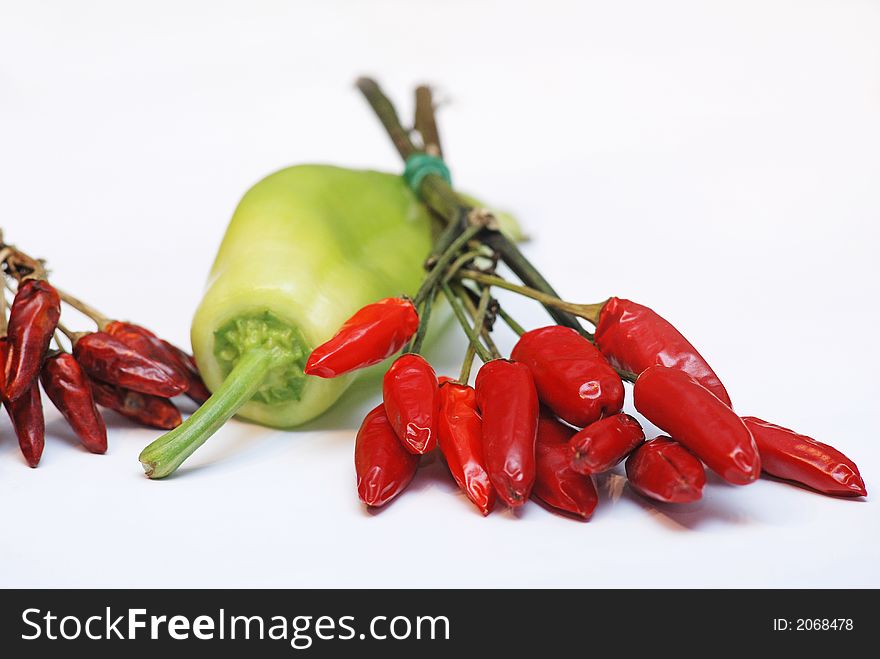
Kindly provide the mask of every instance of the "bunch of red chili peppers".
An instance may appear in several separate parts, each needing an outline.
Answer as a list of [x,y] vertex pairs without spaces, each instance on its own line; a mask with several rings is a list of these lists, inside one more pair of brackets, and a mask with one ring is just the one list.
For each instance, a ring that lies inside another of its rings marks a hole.
[[[191,356],[139,325],[110,319],[49,283],[44,263],[3,242],[0,235],[0,363],[0,392],[26,461],[32,467],[38,466],[44,447],[45,429],[40,385],[87,450],[101,454],[107,451],[107,434],[104,420],[97,406],[109,408],[140,424],[168,430],[181,424],[181,414],[170,398],[184,393],[197,402],[203,402],[210,394],[202,382]],[[59,322],[64,302],[94,320],[99,330],[91,332],[72,332]],[[15,293],[12,304],[8,306],[5,294],[7,288]],[[58,331],[67,336],[71,352],[66,350]]]
[[[705,466],[733,485],[751,484],[763,473],[837,497],[866,497],[866,489],[854,462],[829,445],[759,419],[737,414],[719,377],[689,341],[668,321],[641,304],[615,296],[599,304],[581,305],[561,301],[537,271],[497,229],[489,212],[474,209],[458,198],[440,172],[424,176],[417,193],[447,224],[426,264],[427,276],[415,297],[384,299],[360,309],[330,340],[312,351],[304,372],[328,378],[375,364],[404,349],[384,376],[383,402],[368,414],[356,436],[355,461],[359,497],[369,506],[383,506],[405,489],[416,473],[421,456],[438,448],[460,488],[485,516],[492,510],[497,496],[510,507],[522,506],[531,496],[564,513],[588,520],[599,500],[593,477],[624,462],[629,485],[642,496],[671,504],[700,500],[706,480]],[[419,353],[435,296],[445,295],[470,341],[459,379],[440,377]],[[417,95],[416,130],[421,124],[421,149],[412,141],[413,135],[401,127],[391,103],[372,80],[361,79],[358,84],[406,160],[414,154],[440,154],[436,126],[423,94]],[[506,288],[537,300],[547,308],[557,324],[526,331],[491,297],[492,288]],[[632,382],[635,409],[667,435],[646,439],[639,421],[622,412],[626,380]],[[520,336],[508,359],[501,356],[490,335],[499,316]],[[504,262],[524,283],[518,285],[496,274],[497,263]],[[468,384],[473,356],[483,359],[473,387]],[[596,333],[585,331],[578,318],[589,320]]]

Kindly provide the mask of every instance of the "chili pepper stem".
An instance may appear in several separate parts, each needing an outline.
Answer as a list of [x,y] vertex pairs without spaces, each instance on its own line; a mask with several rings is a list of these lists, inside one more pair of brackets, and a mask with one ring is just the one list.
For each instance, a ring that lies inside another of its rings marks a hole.
[[526,331],[523,326],[518,323],[503,307],[499,305],[497,312],[502,319],[518,336],[522,336]]
[[469,324],[460,300],[454,294],[449,285],[445,283],[441,285],[444,294],[447,298],[457,318],[474,349],[483,362],[490,361],[493,357],[486,348],[481,344],[479,332]]
[[543,305],[563,310],[571,314],[585,319],[595,325],[598,323],[601,310],[605,302],[593,304],[582,304],[572,303],[530,287],[516,284],[497,276],[473,270],[459,270],[459,278],[468,279],[476,282],[501,288],[514,292],[538,301]]
[[441,256],[431,263],[431,268],[413,299],[413,303],[418,306],[432,293],[443,276],[447,267],[456,257],[461,249],[485,227],[476,223],[467,228],[450,243]]
[[419,326],[416,333],[405,352],[418,354],[421,350],[422,345],[426,336],[432,311],[434,299],[435,296],[432,294],[427,297],[423,303],[419,315]]
[[[404,161],[417,150],[408,131],[404,129],[394,106],[375,80],[362,76],[356,81],[356,85],[372,108]],[[556,293],[549,283],[521,252],[515,244],[498,230],[486,231],[484,242],[500,255],[502,259],[523,283],[554,297]],[[429,174],[424,179],[419,190],[420,196],[427,206],[446,219],[450,224],[463,222],[473,209],[459,197],[445,179],[435,174]],[[581,325],[577,318],[566,310],[548,305],[547,310],[557,323],[573,328],[587,338],[592,337]]]
[[275,357],[271,349],[253,349],[243,355],[218,389],[181,425],[159,438],[144,449],[139,457],[147,476],[152,479],[164,478],[174,472],[177,468],[246,403],[254,396],[270,369]]
[[102,331],[106,325],[110,322],[110,319],[102,314],[94,308],[75,297],[55,287],[62,301],[76,309],[88,317],[95,322]]

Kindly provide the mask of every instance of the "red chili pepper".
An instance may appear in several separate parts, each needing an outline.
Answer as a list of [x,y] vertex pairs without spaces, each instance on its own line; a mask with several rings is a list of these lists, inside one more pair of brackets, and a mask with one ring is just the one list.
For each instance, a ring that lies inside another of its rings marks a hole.
[[28,279],[21,282],[11,307],[7,332],[9,347],[5,376],[5,397],[9,400],[15,400],[24,394],[36,381],[50,342],[60,317],[60,297],[54,287],[45,280],[35,279]]
[[187,387],[187,380],[178,374],[172,374],[165,367],[110,335],[100,331],[81,336],[76,340],[73,351],[74,356],[89,376],[95,379],[145,394],[168,398],[183,393]]
[[532,373],[540,400],[558,416],[569,423],[579,427],[586,426],[600,418],[620,412],[624,399],[624,389],[621,379],[598,350],[586,339],[571,328],[555,325],[530,331],[522,335],[511,353],[511,359],[526,365]]
[[582,474],[603,473],[618,464],[643,442],[645,436],[640,424],[631,416],[621,413],[595,422],[576,433],[569,443],[572,453],[572,468]]
[[475,390],[469,386],[450,381],[441,386],[439,390],[439,411],[437,425],[439,446],[453,477],[461,489],[485,516],[494,508],[496,494],[485,465],[482,440],[482,423],[477,406]]
[[173,377],[180,379],[185,379],[185,371],[181,366],[176,355],[165,346],[162,341],[151,331],[136,324],[115,320],[108,323],[102,330],[140,354],[151,359],[165,369]]
[[592,477],[575,472],[571,465],[571,451],[569,442],[576,431],[543,412],[538,423],[536,450],[537,472],[533,495],[548,505],[586,520],[590,518],[598,502],[598,494]]
[[40,378],[43,388],[55,406],[64,417],[85,448],[94,453],[103,454],[107,449],[107,435],[105,423],[96,406],[88,378],[73,356],[67,353],[59,353],[47,358],[41,371]]
[[510,506],[515,507],[523,505],[530,495],[536,476],[535,447],[539,410],[538,397],[530,370],[523,364],[503,359],[495,359],[484,364],[479,371],[475,384],[477,402],[482,415],[482,433],[485,462],[491,481],[500,497]]
[[142,425],[168,430],[175,428],[183,422],[179,411],[169,399],[146,394],[119,387],[96,380],[90,380],[93,396],[97,404],[109,408]]
[[304,371],[308,375],[330,378],[378,363],[397,352],[415,334],[419,324],[418,313],[410,300],[405,298],[387,298],[362,308],[349,318],[331,339],[314,349],[308,358]]
[[635,408],[652,422],[694,453],[708,466],[731,483],[743,485],[753,481],[760,475],[761,463],[757,448],[750,432],[743,422],[728,406],[696,380],[681,370],[660,366],[652,366],[641,373],[634,386]]
[[631,487],[642,495],[662,502],[685,503],[700,500],[706,480],[705,472],[701,462],[685,448],[670,438],[661,436],[644,444],[633,452],[626,461],[626,472]]
[[43,415],[41,398],[38,384],[36,380],[23,394],[13,401],[3,401],[10,417],[18,439],[21,451],[30,467],[38,466],[44,447],[45,433],[45,424]]
[[[21,450],[28,464],[32,467],[36,467],[40,460],[44,445],[45,425],[38,385],[35,381],[23,394],[12,402],[4,398],[4,404],[11,420],[18,439]],[[6,363],[10,349],[7,337],[0,337],[0,364]]]
[[759,451],[764,472],[775,477],[795,482],[829,495],[854,497],[867,495],[865,484],[855,463],[837,449],[783,427],[775,425],[754,417],[743,417],[743,421],[752,433]]
[[383,382],[383,396],[385,409],[389,422],[406,449],[412,453],[421,455],[429,452],[435,448],[437,443],[436,423],[438,403],[438,381],[434,370],[426,360],[417,354],[408,353],[397,358],[385,375]]
[[378,507],[386,504],[404,490],[414,477],[419,463],[419,456],[412,454],[405,450],[387,419],[384,406],[380,404],[367,414],[358,432],[355,447],[355,463],[358,493],[361,500],[369,506]]
[[211,392],[206,386],[201,376],[194,357],[182,349],[167,341],[160,339],[163,344],[169,350],[176,356],[187,380],[187,386],[186,395],[200,405],[206,401],[211,396]]
[[596,344],[613,366],[639,374],[651,366],[660,365],[678,369],[690,375],[730,407],[731,401],[719,378],[690,342],[671,324],[649,308],[626,299],[612,297],[606,302],[601,311],[595,334]]

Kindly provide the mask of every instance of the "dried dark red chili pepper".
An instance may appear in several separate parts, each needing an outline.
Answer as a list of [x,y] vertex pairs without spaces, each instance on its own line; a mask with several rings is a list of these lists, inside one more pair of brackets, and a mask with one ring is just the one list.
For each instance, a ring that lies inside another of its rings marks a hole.
[[730,407],[731,401],[720,379],[690,342],[671,324],[649,308],[626,299],[612,297],[602,307],[596,328],[595,337],[596,345],[614,366],[638,374],[655,364],[675,368],[686,372]]
[[622,407],[624,398],[624,388],[620,378],[597,348],[571,328],[556,325],[529,331],[522,335],[511,353],[511,359],[526,365],[532,373],[540,400],[559,417],[575,426],[583,427],[602,417],[618,413]]
[[631,416],[621,413],[597,421],[576,433],[570,441],[570,446],[572,453],[572,468],[582,474],[600,473],[608,470],[618,464],[644,441],[644,433],[639,423]]
[[5,397],[9,400],[15,400],[24,394],[36,381],[50,342],[60,317],[60,297],[54,287],[43,279],[26,279],[20,283],[10,310],[7,334],[9,346],[9,354],[6,362]]
[[43,451],[45,438],[45,425],[39,388],[36,380],[23,394],[13,401],[4,401],[5,405],[18,439],[20,448],[29,466],[34,467],[38,465]]
[[548,505],[585,520],[590,518],[598,502],[598,494],[591,476],[578,473],[573,470],[571,464],[571,451],[569,442],[576,431],[548,414],[542,412],[538,425],[536,447],[536,459],[537,467],[536,478],[532,494]]
[[783,427],[752,417],[742,417],[751,432],[760,453],[763,471],[771,476],[795,482],[829,495],[850,497],[867,496],[867,489],[855,463],[835,448]]
[[170,342],[160,339],[160,340],[170,352],[176,356],[183,372],[187,380],[187,386],[186,395],[198,404],[202,404],[211,396],[211,392],[205,385],[193,356]]
[[140,424],[160,429],[169,430],[179,426],[182,422],[181,414],[171,401],[165,398],[137,392],[96,380],[90,380],[94,400],[97,404],[111,409]]
[[503,359],[495,359],[484,364],[478,373],[475,384],[477,403],[482,415],[482,432],[485,463],[491,481],[500,497],[509,505],[514,507],[523,505],[531,493],[536,474],[535,445],[539,411],[538,397],[530,370],[523,364]]
[[397,358],[385,375],[383,381],[383,397],[385,410],[389,422],[406,449],[415,454],[426,454],[437,446],[436,418],[439,401],[438,396],[438,382],[435,371],[427,361],[419,355],[410,353]]
[[636,409],[652,422],[694,453],[713,470],[731,483],[743,485],[753,481],[760,475],[761,463],[757,448],[750,432],[741,419],[721,400],[684,371],[662,366],[652,366],[641,373],[635,384],[634,395]]
[[410,300],[405,298],[386,298],[362,308],[349,318],[331,339],[314,349],[308,358],[304,371],[308,375],[330,378],[378,363],[400,350],[418,329],[419,321],[418,313]]
[[185,379],[185,373],[176,355],[166,347],[162,341],[151,331],[141,326],[132,323],[115,320],[105,324],[102,330],[142,355],[151,359],[164,368],[174,377],[180,379]]
[[61,352],[45,359],[40,376],[40,381],[49,398],[66,420],[85,448],[94,453],[103,454],[107,449],[107,435],[105,423],[96,406],[88,377],[71,354]]
[[169,372],[167,368],[105,332],[95,332],[79,336],[74,344],[73,353],[76,359],[91,378],[142,393],[167,398],[183,393],[187,387],[187,379],[179,374]]
[[449,380],[439,388],[439,410],[437,422],[438,440],[439,446],[453,477],[461,489],[484,515],[488,515],[494,506],[496,495],[485,465],[482,437],[482,423],[477,406],[475,389]]
[[[12,402],[4,398],[4,404],[13,426],[23,455],[29,466],[36,467],[40,460],[44,446],[45,436],[45,424],[38,384],[35,380],[27,390]],[[0,364],[5,363],[8,358],[10,347],[6,337],[0,337]]]
[[703,464],[685,448],[670,438],[661,436],[642,445],[631,454],[626,462],[626,472],[631,487],[642,495],[662,502],[679,503],[686,503],[700,500],[706,480]]
[[415,475],[419,462],[419,456],[405,450],[387,419],[384,406],[380,404],[367,414],[358,432],[355,447],[355,464],[357,479],[357,488],[360,499],[371,507],[383,506],[405,489]]

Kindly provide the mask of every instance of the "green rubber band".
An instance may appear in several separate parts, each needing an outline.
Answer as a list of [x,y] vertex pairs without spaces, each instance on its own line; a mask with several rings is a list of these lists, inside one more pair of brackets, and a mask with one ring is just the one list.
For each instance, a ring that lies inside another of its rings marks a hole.
[[405,168],[403,173],[403,177],[409,187],[418,195],[420,195],[420,186],[425,177],[431,174],[436,174],[443,178],[447,183],[451,184],[451,174],[446,164],[441,158],[425,153],[414,153],[407,158]]

